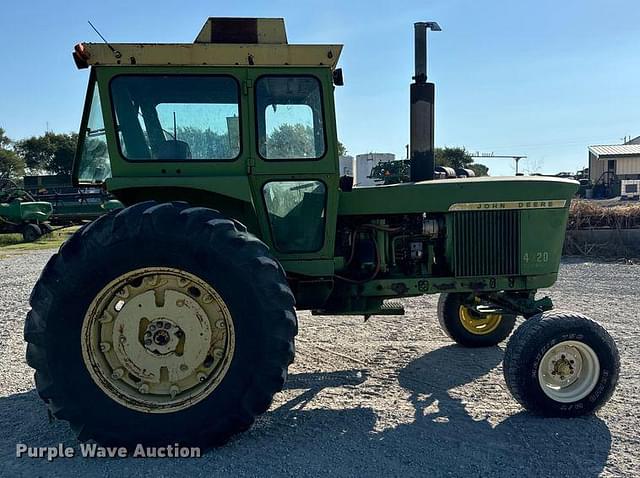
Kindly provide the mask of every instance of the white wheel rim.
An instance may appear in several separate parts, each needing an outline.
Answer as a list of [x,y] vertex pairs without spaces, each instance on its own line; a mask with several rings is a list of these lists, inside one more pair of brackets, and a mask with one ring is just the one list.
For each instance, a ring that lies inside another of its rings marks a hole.
[[550,348],[544,355],[538,368],[538,378],[540,386],[546,395],[557,402],[566,403],[576,402],[587,396],[596,386],[600,373],[600,365],[598,357],[592,348],[583,342],[570,340],[561,342]]
[[220,383],[228,371],[235,347],[235,334],[231,315],[223,299],[212,286],[193,274],[174,268],[151,267],[131,271],[117,278],[104,287],[92,302],[85,316],[81,336],[83,358],[88,371],[95,383],[112,399],[128,408],[149,413],[168,413],[188,408],[209,396]]

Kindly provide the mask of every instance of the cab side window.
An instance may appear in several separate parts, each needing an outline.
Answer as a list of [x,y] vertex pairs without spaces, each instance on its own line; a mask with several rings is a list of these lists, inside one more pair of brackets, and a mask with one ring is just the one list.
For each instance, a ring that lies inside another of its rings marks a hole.
[[309,76],[263,76],[256,81],[257,137],[259,155],[266,160],[310,160],[322,158],[326,150],[321,88],[320,83],[317,78]]
[[231,76],[199,75],[120,75],[111,80],[111,93],[114,106],[119,144],[122,154],[128,161],[153,160],[164,161],[223,161],[236,159],[240,153],[239,106],[239,93],[238,82]]

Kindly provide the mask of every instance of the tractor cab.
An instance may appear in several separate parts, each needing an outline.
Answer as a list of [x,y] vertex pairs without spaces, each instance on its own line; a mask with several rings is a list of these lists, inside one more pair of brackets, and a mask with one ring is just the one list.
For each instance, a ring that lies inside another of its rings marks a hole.
[[169,199],[178,195],[197,204],[215,204],[247,225],[251,231],[290,259],[309,257],[333,257],[333,242],[326,233],[335,228],[338,193],[338,160],[333,97],[334,78],[340,83],[341,73],[335,68],[342,48],[338,45],[288,45],[283,19],[227,19],[209,18],[192,44],[78,44],[73,53],[78,68],[92,67],[74,172],[75,181],[80,184],[102,184],[125,204],[133,204],[151,196]]

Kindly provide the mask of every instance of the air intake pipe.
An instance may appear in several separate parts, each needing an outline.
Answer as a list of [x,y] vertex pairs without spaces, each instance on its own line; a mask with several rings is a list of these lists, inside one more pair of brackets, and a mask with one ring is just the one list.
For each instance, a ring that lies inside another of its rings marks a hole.
[[442,31],[437,22],[418,22],[414,24],[415,34],[415,72],[414,81],[410,86],[410,149],[411,181],[433,180],[434,176],[434,118],[435,84],[427,82],[427,30]]

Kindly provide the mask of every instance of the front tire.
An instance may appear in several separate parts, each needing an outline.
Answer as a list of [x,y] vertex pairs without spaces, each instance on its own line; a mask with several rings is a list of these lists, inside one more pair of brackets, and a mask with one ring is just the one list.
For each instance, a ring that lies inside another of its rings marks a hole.
[[234,434],[249,428],[257,415],[267,410],[275,393],[281,390],[294,354],[294,337],[297,331],[294,299],[280,265],[270,255],[266,246],[238,223],[208,208],[191,208],[187,204],[146,202],[106,215],[75,233],[49,261],[32,293],[25,331],[28,364],[35,369],[36,388],[55,416],[69,421],[80,440],[94,439],[103,444],[128,446],[178,443],[206,447],[225,443]]
[[516,400],[526,409],[544,416],[573,417],[593,413],[608,401],[614,391],[619,375],[619,354],[614,341],[602,326],[581,314],[551,311],[531,317],[519,327],[511,338],[506,348],[503,371],[507,386]]
[[29,223],[24,225],[22,232],[23,240],[28,243],[33,242],[37,240],[41,237],[43,233],[40,227],[37,224]]
[[468,294],[460,293],[443,293],[439,296],[437,311],[439,323],[443,331],[458,344],[467,347],[487,347],[494,346],[506,339],[514,328],[517,316],[508,314],[479,314],[470,307],[475,299]]

